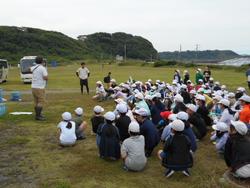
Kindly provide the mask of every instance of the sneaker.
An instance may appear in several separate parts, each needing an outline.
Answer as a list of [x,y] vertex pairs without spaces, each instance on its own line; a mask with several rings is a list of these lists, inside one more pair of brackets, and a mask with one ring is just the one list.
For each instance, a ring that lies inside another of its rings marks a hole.
[[183,174],[188,177],[190,176],[190,172],[187,170],[189,169],[182,171]]
[[165,175],[167,178],[173,175],[175,171],[170,169],[166,171],[168,172],[165,173]]

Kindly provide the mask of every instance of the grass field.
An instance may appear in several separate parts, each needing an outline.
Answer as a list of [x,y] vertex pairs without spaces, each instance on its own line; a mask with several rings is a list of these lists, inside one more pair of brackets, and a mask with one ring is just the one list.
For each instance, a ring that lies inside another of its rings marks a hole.
[[[195,155],[194,166],[191,171],[192,175],[189,179],[180,174],[176,174],[168,180],[163,175],[164,169],[156,157],[156,150],[162,148],[161,143],[155,151],[153,155],[148,161],[147,167],[143,172],[137,173],[126,172],[122,170],[122,161],[114,162],[107,162],[98,158],[98,152],[95,143],[95,137],[90,134],[91,127],[89,126],[87,132],[87,139],[78,142],[76,146],[71,148],[61,148],[58,144],[58,139],[59,135],[56,126],[60,119],[62,112],[67,111],[72,112],[76,107],[80,106],[84,108],[84,119],[89,123],[93,107],[98,103],[91,100],[91,96],[79,94],[79,82],[75,75],[76,65],[53,68],[49,68],[49,78],[47,100],[47,104],[45,108],[45,114],[48,119],[44,122],[38,122],[33,120],[33,116],[14,116],[7,114],[0,119],[0,187],[51,187],[55,188],[84,187],[112,187],[171,187],[175,188],[186,187],[231,187],[225,183],[221,183],[220,179],[226,168],[224,162],[216,153],[214,147],[209,141],[209,136],[203,141],[198,143],[198,150]],[[127,66],[105,65],[103,71],[100,65],[94,64],[89,64],[88,67],[91,71],[90,82],[90,89],[95,90],[95,81],[100,80],[111,70],[112,76],[119,82],[126,81],[130,75],[137,80],[158,79],[170,82],[172,78],[173,72],[176,67],[168,68],[158,68],[135,66]],[[237,72],[233,70],[212,70],[213,77],[222,83],[227,85],[230,89],[234,89],[238,86],[246,86],[244,72]],[[30,85],[21,83],[17,67],[10,70],[10,74],[8,82],[0,85],[0,87],[6,91],[12,91],[16,90],[23,91],[30,90]],[[33,111],[32,97],[29,93],[22,96],[22,102],[6,102],[8,112],[17,111]],[[111,100],[100,103],[106,111],[114,109],[114,104]],[[193,76],[195,70],[188,69]],[[6,98],[10,98],[7,94]]]

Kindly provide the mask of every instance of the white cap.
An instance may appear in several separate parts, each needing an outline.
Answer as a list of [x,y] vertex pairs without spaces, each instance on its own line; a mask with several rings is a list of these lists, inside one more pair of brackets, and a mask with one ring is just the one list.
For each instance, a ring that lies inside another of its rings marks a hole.
[[186,107],[192,111],[195,112],[197,111],[197,107],[193,104],[187,104]]
[[228,95],[229,98],[234,98],[235,96],[236,95],[232,92],[229,92]]
[[140,100],[144,99],[143,94],[141,93],[137,93],[136,95],[135,93],[135,98],[142,99]]
[[247,90],[243,87],[239,87],[238,86],[237,91],[244,92]]
[[127,105],[124,103],[119,103],[118,105],[117,103],[116,110],[120,113],[127,113],[128,109]]
[[215,100],[219,101],[223,98],[219,95],[216,95],[212,98]]
[[219,85],[221,84],[217,81],[216,80],[215,85]]
[[157,88],[155,85],[151,87],[152,90],[156,90]]
[[72,117],[71,113],[67,112],[64,112],[62,115],[62,119],[66,121],[70,121],[72,118]]
[[239,134],[244,135],[246,135],[248,131],[248,129],[245,123],[244,123],[240,121],[232,121],[231,119],[231,123]]
[[102,85],[102,82],[101,81],[97,81],[96,84]]
[[110,111],[106,113],[105,112],[104,117],[105,119],[110,121],[114,121],[115,119],[115,114],[112,112]]
[[161,81],[160,80],[156,80],[156,83],[160,83]]
[[222,85],[221,88],[222,89],[226,89],[226,85]]
[[153,95],[146,95],[145,98],[145,100],[152,100],[152,99],[154,96],[155,95],[151,96]]
[[177,83],[174,79],[172,83],[173,85],[177,85]]
[[240,100],[250,103],[250,96],[246,95],[244,95],[238,100]]
[[198,100],[205,101],[205,97],[202,95],[198,94],[197,96],[196,94],[196,99]]
[[230,105],[230,101],[226,99],[221,99],[219,102],[219,104],[223,104],[223,105],[228,107]]
[[212,125],[212,128],[217,131],[225,132],[229,130],[229,128],[227,124],[223,122],[218,122],[214,125]]
[[183,97],[179,94],[177,94],[176,96],[175,94],[174,101],[179,102],[183,102]]
[[114,79],[112,79],[109,81],[115,83],[117,81]]
[[129,90],[130,88],[131,87],[127,84],[123,84],[122,87]]
[[154,94],[153,98],[156,97],[157,98],[161,98],[161,93],[158,93],[158,92]]
[[187,121],[189,117],[189,116],[186,112],[182,111],[177,114],[177,119],[184,120],[182,121]]
[[176,120],[177,118],[177,114],[170,114],[168,117],[169,120],[172,121]]
[[148,82],[152,82],[152,79],[148,79]]
[[187,80],[187,83],[192,83],[192,81],[191,80]]
[[82,115],[83,113],[83,109],[80,107],[79,107],[75,109],[75,113],[78,115]]
[[148,115],[148,113],[146,109],[145,108],[141,108],[136,110],[135,109],[135,113],[143,117],[149,116]]
[[113,89],[119,91],[122,89],[118,86],[117,86]]
[[211,77],[208,79],[211,81],[215,80]]
[[171,124],[171,128],[176,131],[180,132],[184,130],[185,126],[184,122],[183,122],[180,120],[174,120]]
[[196,94],[196,91],[195,90],[191,90],[190,93],[191,94]]
[[198,82],[202,82],[203,84],[203,80],[201,79],[199,79]]
[[139,133],[140,132],[140,128],[139,124],[135,121],[133,121],[129,124],[128,131],[130,132]]
[[100,106],[98,105],[94,107],[93,111],[97,113],[100,113],[104,111],[104,109]]
[[187,89],[187,85],[183,84],[181,86],[182,89]]
[[125,101],[123,99],[119,98],[115,99],[114,101],[119,104],[121,103],[125,103]]

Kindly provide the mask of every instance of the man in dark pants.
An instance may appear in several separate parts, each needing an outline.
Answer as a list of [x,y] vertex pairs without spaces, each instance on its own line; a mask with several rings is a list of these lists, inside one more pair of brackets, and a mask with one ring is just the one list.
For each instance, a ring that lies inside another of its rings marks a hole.
[[85,85],[87,90],[88,95],[89,94],[88,79],[89,75],[90,77],[90,72],[86,66],[85,68],[85,63],[83,62],[82,61],[81,66],[76,72],[77,77],[79,77],[80,81],[81,90],[81,94],[83,94],[83,85]]

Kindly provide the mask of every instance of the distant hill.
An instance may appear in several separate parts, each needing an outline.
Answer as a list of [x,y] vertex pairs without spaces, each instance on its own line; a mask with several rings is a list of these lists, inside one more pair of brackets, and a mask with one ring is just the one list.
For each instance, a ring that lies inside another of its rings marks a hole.
[[159,54],[159,58],[163,60],[176,60],[195,61],[219,61],[231,59],[236,58],[242,57],[240,55],[232,51],[228,50],[207,50],[205,51],[189,51],[177,52],[179,51],[171,52],[160,52]]
[[80,59],[84,58],[86,55],[90,54],[90,50],[87,49],[84,43],[69,37],[61,33],[52,31],[47,31],[39,29],[29,28],[22,28],[14,27],[0,26],[0,58],[5,58],[9,60],[18,60],[22,57],[26,55],[42,55],[53,58]]
[[118,55],[123,56],[125,55],[125,47],[126,49],[126,56],[127,58],[136,59],[140,59],[144,60],[153,58],[154,60],[157,56],[157,52],[155,48],[153,46],[151,42],[144,38],[139,36],[134,36],[130,34],[119,32],[115,33],[96,33],[89,35],[79,36],[78,39],[83,40],[87,47],[93,50],[100,55],[106,55],[107,57],[114,56]]
[[137,59],[141,59],[143,60],[157,57],[157,52],[149,41],[141,37],[123,33],[116,33],[112,34],[106,33],[97,33],[85,36],[83,41],[81,37],[77,40],[67,36],[62,33],[53,31],[47,31],[39,29],[23,27],[16,27],[0,26],[0,58],[15,61],[17,62],[21,57],[29,55],[42,55],[50,59],[61,60],[59,59],[76,60],[87,58],[113,58],[117,55],[124,56],[124,44],[126,44],[127,58]]

